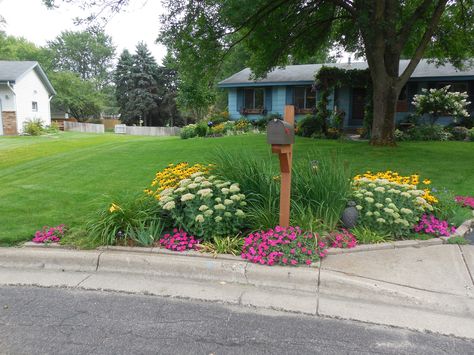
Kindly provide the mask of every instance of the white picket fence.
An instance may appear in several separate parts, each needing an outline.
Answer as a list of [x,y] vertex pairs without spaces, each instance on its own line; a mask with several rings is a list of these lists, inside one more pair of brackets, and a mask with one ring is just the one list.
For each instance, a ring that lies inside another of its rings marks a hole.
[[105,129],[103,124],[94,124],[90,123],[74,122],[64,121],[64,130],[66,131],[70,131],[86,133],[104,133]]
[[159,127],[137,126],[126,126],[126,134],[129,135],[155,136],[178,136],[180,133],[180,127]]

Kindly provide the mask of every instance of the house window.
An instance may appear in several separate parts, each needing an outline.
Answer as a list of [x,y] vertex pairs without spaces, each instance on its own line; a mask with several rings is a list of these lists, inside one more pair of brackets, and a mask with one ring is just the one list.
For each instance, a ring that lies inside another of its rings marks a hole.
[[303,110],[308,109],[306,110],[313,109],[316,105],[316,93],[312,91],[312,87],[308,86],[309,87],[295,87],[294,90],[294,104],[296,108],[296,109]]
[[245,89],[244,94],[244,105],[245,109],[263,109],[264,105],[265,93],[263,88],[257,88],[255,89]]
[[33,101],[32,104],[32,111],[34,112],[38,112],[38,103],[35,101]]

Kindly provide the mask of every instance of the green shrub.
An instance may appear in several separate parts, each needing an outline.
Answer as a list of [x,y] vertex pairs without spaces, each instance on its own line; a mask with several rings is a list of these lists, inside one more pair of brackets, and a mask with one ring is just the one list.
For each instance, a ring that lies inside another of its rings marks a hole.
[[469,140],[474,142],[474,128],[471,128],[469,131],[468,136]]
[[436,195],[438,202],[434,207],[434,215],[439,219],[448,221],[450,224],[458,226],[468,219],[472,217],[471,211],[463,207],[463,206],[456,202],[455,198],[455,194],[448,190],[444,189],[439,189],[441,190],[436,191]]
[[468,137],[469,131],[466,127],[458,126],[452,128],[451,133],[454,140],[462,141],[466,139]]
[[230,114],[229,116],[229,112],[225,111],[221,111],[223,112],[215,112],[210,115],[209,116],[207,119],[208,122],[212,122],[213,125],[217,125],[218,124],[223,123],[229,120]]
[[435,125],[431,126],[427,125],[420,126],[416,126],[411,128],[407,130],[406,134],[407,136],[407,140],[422,141],[445,141],[450,140],[452,136],[450,132],[445,131],[443,127],[439,125]]
[[[87,232],[91,237],[96,238],[101,245],[106,245],[125,244],[127,240],[137,239],[137,234],[144,230],[162,223],[161,220],[161,210],[156,200],[150,197],[141,195],[123,196],[115,199],[111,205],[96,212],[86,225]],[[159,235],[154,236],[159,238]]]
[[320,134],[322,131],[322,121],[319,119],[314,115],[305,115],[299,122],[298,120],[296,134],[303,137],[310,137],[314,135],[315,134]]
[[254,122],[254,126],[260,131],[265,131],[268,123],[269,122],[274,119],[278,119],[280,120],[282,119],[282,115],[278,113],[273,113],[262,117],[255,121]]
[[201,237],[205,240],[209,240],[213,237],[218,236],[227,236],[237,234],[244,225],[244,221],[245,215],[244,211],[246,205],[245,196],[241,191],[238,184],[227,181],[220,180],[213,176],[206,176],[201,172],[191,174],[191,179],[185,179],[180,181],[177,187],[163,190],[160,194],[160,198],[159,203],[163,210],[168,213],[174,224],[173,226],[183,230],[194,236]]
[[181,138],[184,139],[192,138],[197,136],[196,129],[196,124],[191,124],[181,128],[180,135]]
[[200,122],[196,124],[195,131],[196,135],[200,137],[205,137],[208,133],[209,129],[208,125],[206,121],[200,121]]
[[247,132],[251,129],[252,125],[250,121],[246,118],[245,117],[241,117],[234,125],[235,131],[242,132]]
[[38,136],[44,133],[45,131],[43,123],[44,122],[40,119],[33,119],[29,120],[24,123],[23,132],[28,135],[34,136]]
[[53,134],[59,133],[59,130],[60,132],[59,126],[57,122],[53,121],[49,126],[46,126],[45,131],[46,133]]

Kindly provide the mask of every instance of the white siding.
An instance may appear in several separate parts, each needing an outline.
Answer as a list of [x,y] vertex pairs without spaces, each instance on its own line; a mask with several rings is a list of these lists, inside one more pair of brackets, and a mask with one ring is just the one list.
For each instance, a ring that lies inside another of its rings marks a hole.
[[[45,125],[51,125],[51,119],[49,94],[39,77],[34,70],[31,70],[19,79],[18,79],[14,88],[16,94],[17,114],[17,123],[18,131],[21,132],[25,121],[32,119],[41,119]],[[34,112],[32,108],[32,102],[37,102],[38,107],[38,111]]]
[[0,87],[0,98],[2,106],[2,111],[15,111],[15,97],[9,87],[5,84],[1,84]]

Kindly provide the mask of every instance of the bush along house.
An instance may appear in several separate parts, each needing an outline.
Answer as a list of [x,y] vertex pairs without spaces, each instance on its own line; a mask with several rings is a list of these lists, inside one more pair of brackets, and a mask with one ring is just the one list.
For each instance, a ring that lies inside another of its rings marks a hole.
[[[297,120],[308,114],[315,114],[321,107],[317,102],[323,98],[321,84],[314,81],[323,67],[330,78],[331,70],[335,73],[346,73],[345,80],[333,80],[333,85],[325,85],[327,110],[332,113],[337,113],[341,116],[341,127],[348,130],[363,127],[364,112],[370,96],[368,85],[370,85],[366,62],[354,62],[352,63],[341,63],[290,65],[283,68],[273,69],[264,79],[251,80],[251,70],[247,68],[220,82],[218,86],[228,91],[228,110],[231,119],[238,119],[243,116],[251,120],[256,120],[270,114],[283,114],[285,105],[295,105]],[[400,94],[397,106],[397,122],[404,122],[414,111],[413,96],[424,89],[439,88],[450,85],[450,91],[467,92],[469,96],[468,100],[474,103],[474,68],[470,68],[460,71],[450,64],[438,66],[425,59],[421,61]],[[452,121],[453,117],[440,117],[438,124],[448,124]],[[409,61],[400,60],[400,73],[404,70]],[[358,80],[354,80],[354,72],[366,72],[366,76],[358,75]],[[472,105],[469,109],[472,117]],[[364,77],[364,83],[359,79]]]

